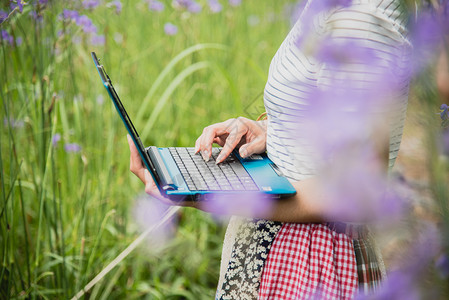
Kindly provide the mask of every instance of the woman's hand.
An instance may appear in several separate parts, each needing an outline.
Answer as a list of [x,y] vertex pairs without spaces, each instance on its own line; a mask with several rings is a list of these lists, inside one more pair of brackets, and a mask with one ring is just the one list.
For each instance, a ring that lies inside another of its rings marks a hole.
[[161,195],[158,188],[149,172],[142,161],[138,151],[134,144],[132,138],[128,135],[127,137],[130,150],[130,171],[136,175],[145,185],[145,191],[148,195],[152,196],[165,203],[169,205],[188,206],[194,207],[195,205],[193,202],[189,201],[178,202],[174,202],[167,198]]
[[247,157],[255,153],[263,153],[266,149],[266,131],[267,121],[254,121],[243,117],[239,117],[235,119],[230,119],[221,123],[217,123],[204,128],[203,132],[197,140],[195,144],[195,153],[201,152],[203,159],[207,161],[210,159],[212,151],[212,144],[215,143],[223,147],[216,161],[217,164],[225,160],[235,148],[240,148],[239,153],[241,157]]

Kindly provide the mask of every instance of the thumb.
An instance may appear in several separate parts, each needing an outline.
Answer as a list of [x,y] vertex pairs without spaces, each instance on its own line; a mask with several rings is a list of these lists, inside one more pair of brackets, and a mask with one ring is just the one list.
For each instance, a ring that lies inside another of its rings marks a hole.
[[239,152],[239,153],[242,158],[246,158],[253,154],[254,154],[254,147],[255,149],[254,140],[253,142],[247,143],[240,147]]

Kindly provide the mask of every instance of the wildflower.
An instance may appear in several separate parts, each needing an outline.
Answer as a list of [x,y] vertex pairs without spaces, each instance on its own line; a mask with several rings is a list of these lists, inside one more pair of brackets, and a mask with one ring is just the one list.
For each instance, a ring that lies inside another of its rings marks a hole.
[[122,4],[120,0],[115,0],[111,2],[106,6],[111,7],[115,7],[117,15],[118,14],[120,14],[122,10]]
[[86,9],[90,9],[90,10],[94,9],[98,6],[100,5],[100,1],[98,0],[84,0],[82,3],[83,7]]
[[61,135],[59,133],[55,133],[52,138],[52,143],[53,147],[57,147],[58,143],[61,139]]
[[62,14],[62,18],[65,20],[75,20],[79,17],[79,13],[77,11],[73,10],[64,9]]
[[447,120],[449,117],[449,113],[447,104],[442,104],[440,107],[440,116],[443,121]]
[[93,34],[91,37],[91,44],[95,46],[101,46],[105,44],[105,37],[106,36],[102,35]]
[[237,6],[241,5],[242,0],[229,0],[229,4],[232,6]]
[[37,12],[38,11],[32,10],[29,14],[31,17],[32,18],[38,22],[42,22],[43,21],[43,17],[42,14]]
[[449,278],[449,257],[445,254],[441,254],[437,259],[435,263],[436,267],[439,272],[441,277],[444,278]]
[[66,143],[64,146],[64,150],[68,153],[76,153],[80,152],[82,148],[81,147],[79,144],[75,143]]
[[9,43],[9,45],[13,45],[14,44],[14,40],[13,36],[12,36],[5,30],[1,30],[1,40],[7,43]]
[[75,19],[77,25],[80,26],[85,33],[95,33],[97,32],[97,28],[96,27],[89,18],[85,15],[81,15]]
[[213,13],[217,13],[221,11],[222,9],[222,5],[217,1],[219,0],[209,0],[209,5],[210,9]]
[[196,14],[201,12],[202,10],[202,8],[200,4],[196,2],[192,2],[188,7],[187,9],[192,13]]
[[0,10],[0,23],[1,23],[8,17],[8,13],[2,10]]
[[[159,224],[170,207],[162,202],[146,194],[140,194],[137,198],[132,211],[133,219],[143,232],[146,229]],[[169,242],[175,232],[176,220],[172,219],[170,221],[159,227],[150,235],[149,241],[152,247],[148,247],[153,251]]]
[[18,8],[21,13],[23,12],[23,5],[26,4],[23,0],[19,0],[15,1],[17,2],[16,4],[11,1],[11,6],[10,4],[11,10],[15,10],[13,9]]
[[23,128],[24,126],[24,121],[22,120],[17,120],[13,118],[9,118],[9,119],[5,117],[4,120],[4,125],[7,126],[8,124],[12,127],[10,128]]
[[171,23],[166,23],[164,26],[164,32],[168,35],[173,35],[177,34],[178,30],[177,26]]
[[149,10],[154,11],[155,11],[159,12],[164,10],[164,4],[159,1],[155,0],[151,1],[150,1],[148,5]]

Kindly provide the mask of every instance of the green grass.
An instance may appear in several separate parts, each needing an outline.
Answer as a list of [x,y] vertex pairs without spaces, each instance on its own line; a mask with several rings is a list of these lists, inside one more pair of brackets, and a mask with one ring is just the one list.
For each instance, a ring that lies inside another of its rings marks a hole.
[[[103,5],[92,12],[84,11],[106,37],[106,46],[90,46],[87,37],[73,24],[64,24],[58,18],[63,9],[76,5],[71,1],[52,1],[43,12],[44,23],[36,23],[28,16],[30,5],[1,25],[1,29],[23,39],[22,45],[13,48],[2,41],[0,52],[1,185],[0,200],[0,298],[33,298],[54,299],[71,298],[137,237],[142,230],[134,221],[132,210],[138,196],[143,193],[143,185],[128,171],[129,156],[125,131],[101,83],[90,57],[90,51],[96,51],[111,76],[120,96],[146,145],[173,146],[191,146],[204,127],[210,124],[240,115],[255,118],[262,102],[262,94],[270,61],[289,29],[289,20],[284,14],[284,5],[292,1],[244,1],[241,6],[233,8],[224,3],[224,10],[218,14],[210,14],[206,6],[198,16],[172,9],[167,0],[164,13],[149,12],[144,1],[125,1],[120,15]],[[177,216],[178,221],[173,240],[158,251],[147,251],[153,246],[150,242],[142,244],[86,294],[93,299],[212,299],[216,288],[224,228],[205,213],[183,208]],[[179,31],[175,36],[166,36],[162,28],[167,21],[178,25]],[[83,149],[77,153],[69,153],[64,150],[65,143],[78,143]],[[248,16],[257,16],[261,22],[254,27],[248,24]],[[56,147],[52,145],[52,138],[56,133],[62,136]],[[24,123],[20,127],[3,120],[17,120]],[[72,42],[73,37],[83,40],[79,45]],[[105,103],[96,102],[100,94]]]

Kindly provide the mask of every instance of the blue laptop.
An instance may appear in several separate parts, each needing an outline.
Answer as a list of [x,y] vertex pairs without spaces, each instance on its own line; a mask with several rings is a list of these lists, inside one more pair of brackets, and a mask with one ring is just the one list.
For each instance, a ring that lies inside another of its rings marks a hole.
[[241,158],[236,150],[224,161],[216,166],[215,161],[221,149],[213,147],[211,160],[205,162],[199,154],[195,154],[193,147],[173,147],[163,148],[152,146],[145,148],[140,140],[139,136],[113,86],[110,78],[94,52],[91,54],[102,81],[120,116],[134,142],[145,165],[149,171],[158,187],[161,194],[174,201],[199,201],[206,200],[213,194],[259,193],[268,197],[279,199],[295,195],[297,191],[280,172],[274,163],[269,159],[265,153],[247,158]]

